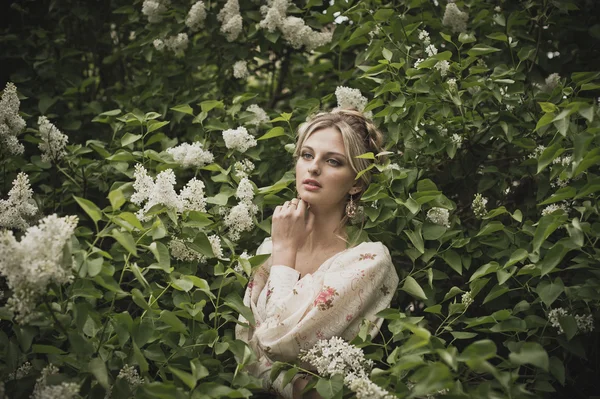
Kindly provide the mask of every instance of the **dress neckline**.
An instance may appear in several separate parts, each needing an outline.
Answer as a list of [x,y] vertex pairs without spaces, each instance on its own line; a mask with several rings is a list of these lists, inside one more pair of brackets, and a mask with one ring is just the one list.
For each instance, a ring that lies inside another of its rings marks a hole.
[[310,275],[315,275],[321,271],[324,265],[333,260],[344,253],[352,249],[357,248],[365,242],[362,242],[353,247],[349,247],[331,256],[321,263],[317,269],[312,273],[308,273],[304,275],[301,275],[299,281],[303,279],[305,276]]

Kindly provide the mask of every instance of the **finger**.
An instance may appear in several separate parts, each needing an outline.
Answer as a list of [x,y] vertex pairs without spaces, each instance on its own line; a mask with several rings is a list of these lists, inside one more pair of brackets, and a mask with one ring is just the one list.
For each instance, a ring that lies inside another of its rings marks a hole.
[[290,201],[293,205],[298,206],[298,205],[300,201],[299,199],[295,198]]
[[301,199],[298,203],[297,210],[299,214],[304,215],[304,212],[305,214],[307,208],[306,207],[306,202],[302,200]]

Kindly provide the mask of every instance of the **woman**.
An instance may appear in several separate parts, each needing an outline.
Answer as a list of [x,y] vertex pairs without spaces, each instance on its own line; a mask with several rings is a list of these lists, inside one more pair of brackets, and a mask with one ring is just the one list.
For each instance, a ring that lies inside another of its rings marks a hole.
[[300,128],[295,154],[296,187],[299,197],[276,207],[272,220],[271,239],[267,238],[256,253],[272,255],[254,274],[245,293],[244,304],[252,309],[255,320],[255,326],[244,327],[248,323],[242,316],[236,330],[237,338],[246,341],[256,353],[258,361],[249,367],[249,373],[263,379],[263,384],[285,398],[299,397],[307,381],[298,376],[285,387],[281,387],[282,375],[272,384],[269,377],[272,361],[294,361],[302,350],[310,349],[317,340],[339,336],[349,341],[355,337],[364,318],[372,322],[371,336],[377,333],[382,321],[374,315],[388,307],[399,280],[386,247],[381,242],[365,242],[348,249],[344,226],[349,217],[356,213],[356,203],[369,184],[371,176],[369,170],[356,180],[357,174],[368,167],[371,160],[356,158],[360,154],[381,151],[382,136],[375,126],[357,110],[337,110],[330,113],[319,114]]

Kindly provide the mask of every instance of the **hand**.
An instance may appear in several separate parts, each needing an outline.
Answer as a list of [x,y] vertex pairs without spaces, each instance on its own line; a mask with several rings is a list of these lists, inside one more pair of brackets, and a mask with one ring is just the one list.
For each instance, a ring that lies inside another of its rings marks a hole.
[[274,252],[281,251],[293,251],[295,253],[302,245],[307,236],[311,233],[314,225],[314,214],[309,211],[307,202],[300,199],[294,199],[286,202],[281,206],[277,206],[272,219],[272,226],[271,233]]

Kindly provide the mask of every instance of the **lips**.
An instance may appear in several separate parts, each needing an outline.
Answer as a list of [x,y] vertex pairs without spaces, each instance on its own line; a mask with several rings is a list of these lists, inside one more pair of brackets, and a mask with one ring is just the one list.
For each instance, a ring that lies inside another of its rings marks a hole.
[[317,187],[321,187],[321,186],[316,180],[310,179],[306,179],[301,183],[308,185]]

